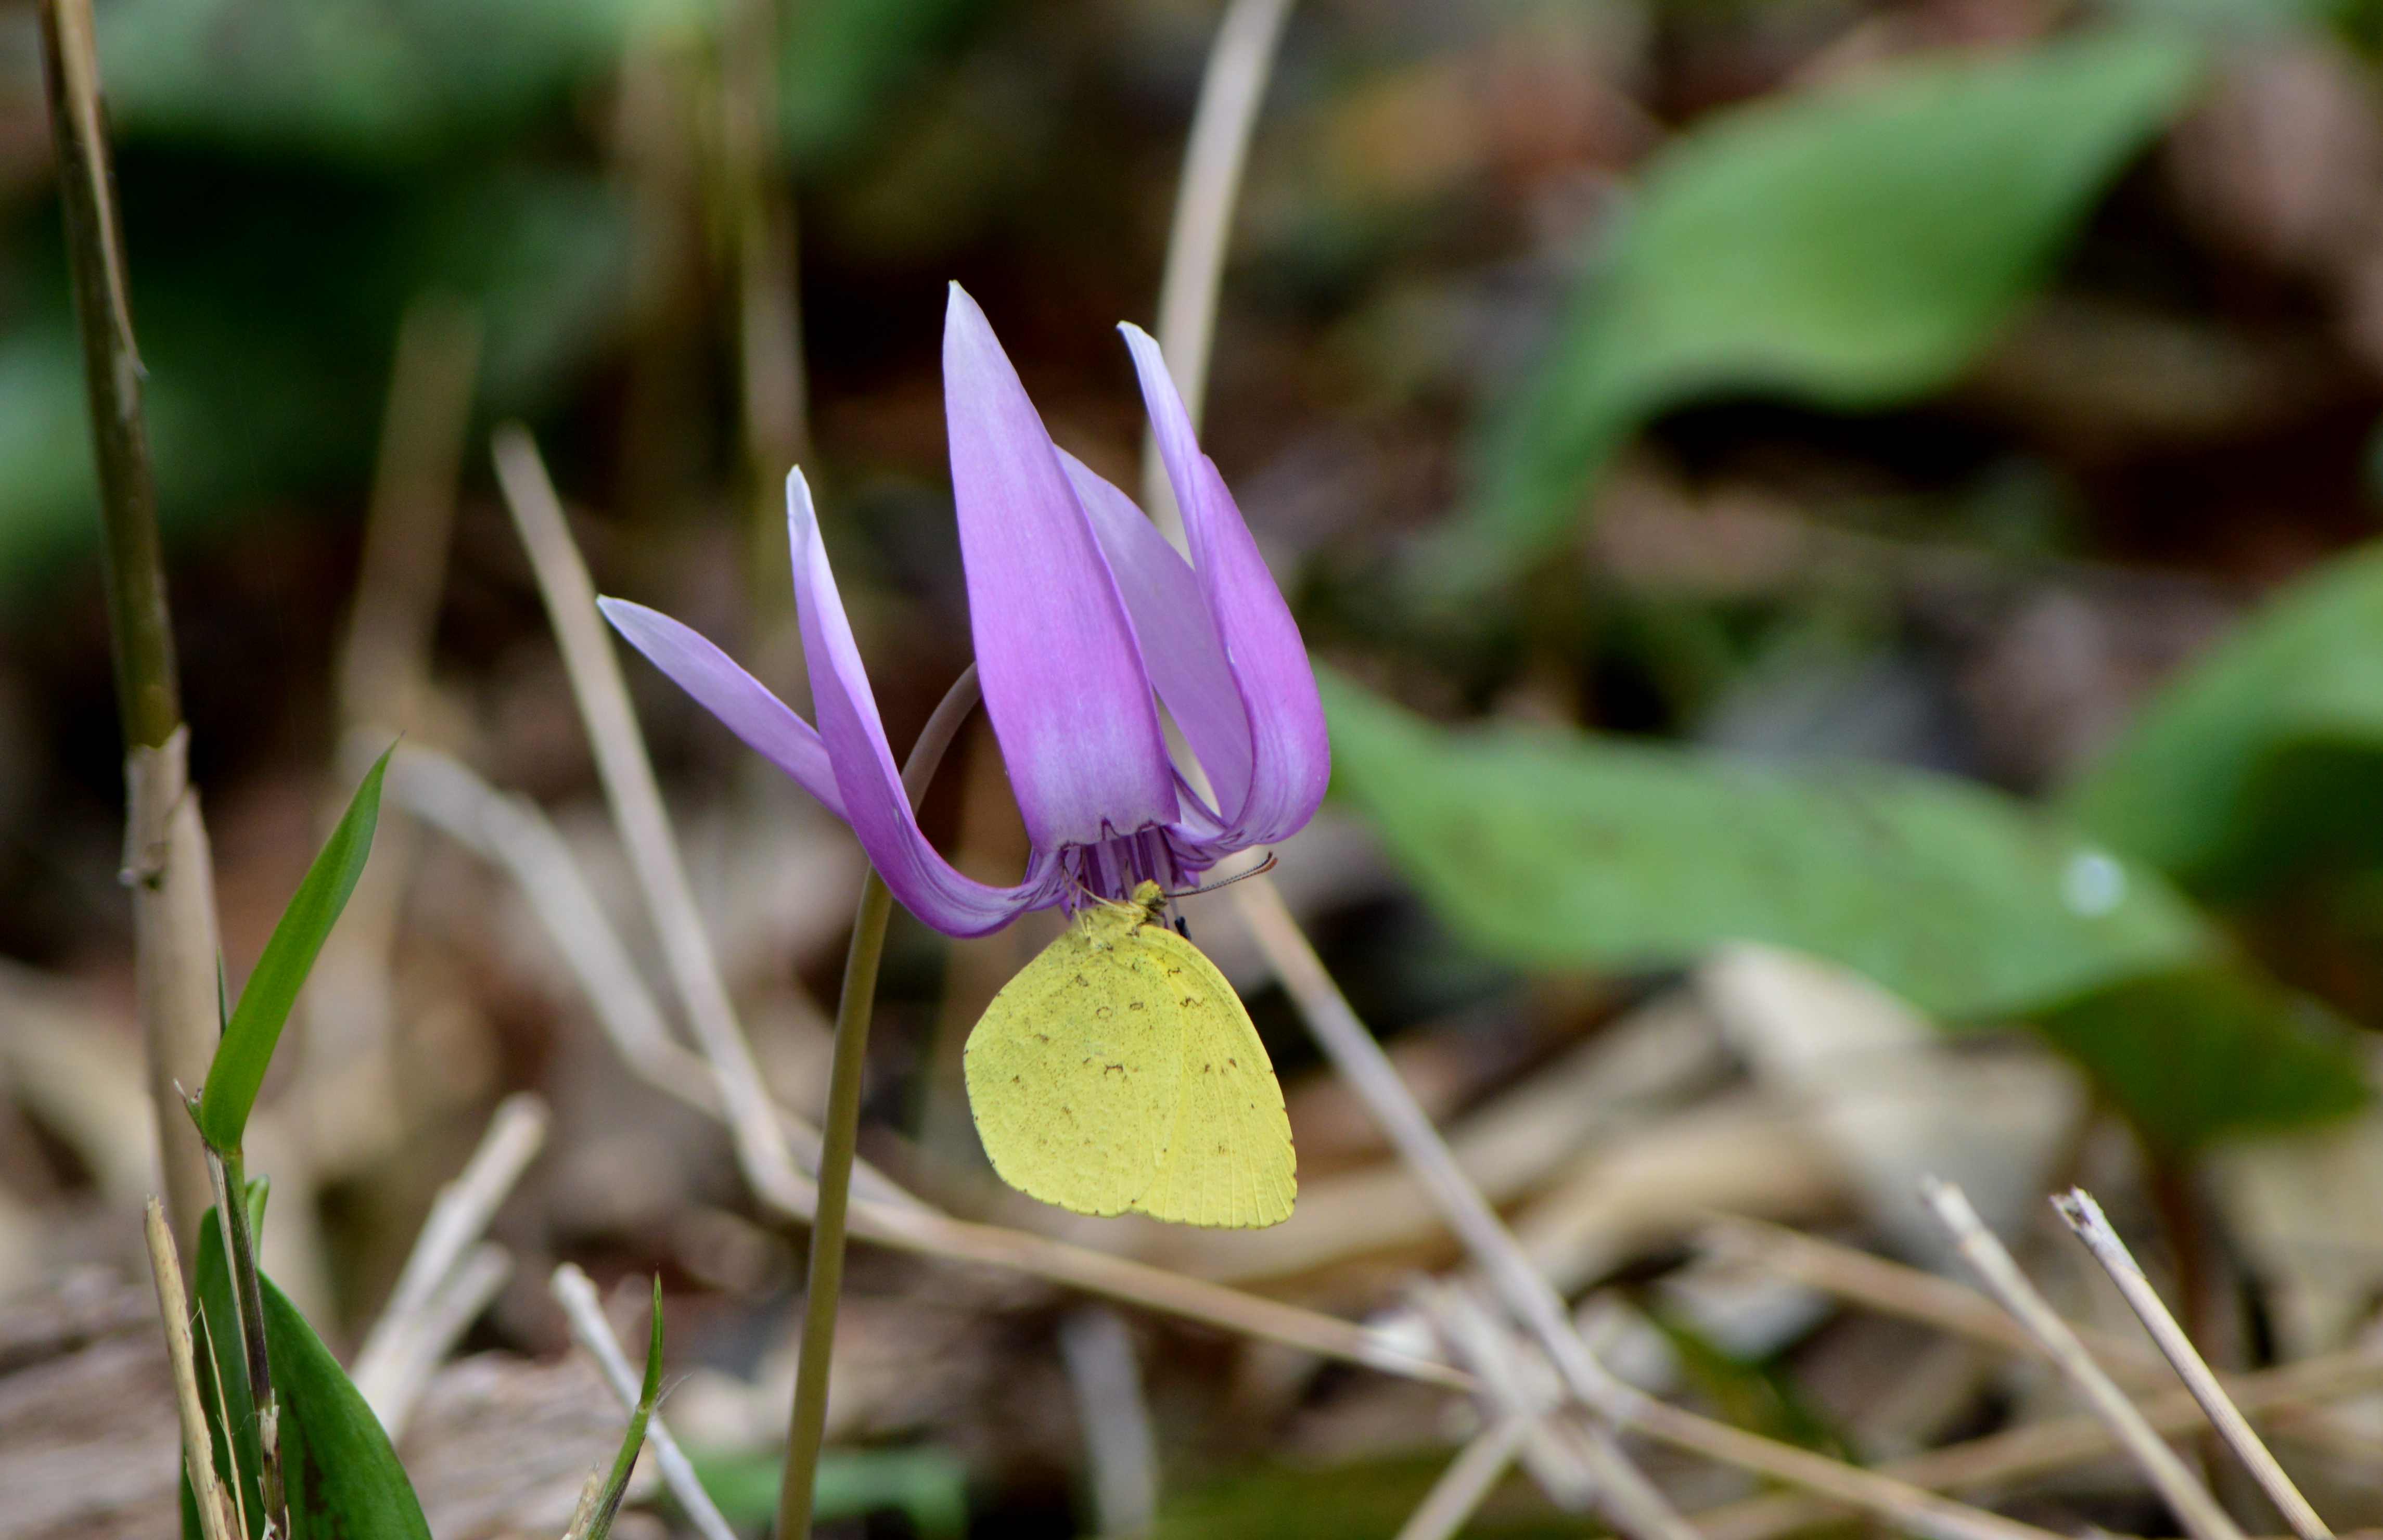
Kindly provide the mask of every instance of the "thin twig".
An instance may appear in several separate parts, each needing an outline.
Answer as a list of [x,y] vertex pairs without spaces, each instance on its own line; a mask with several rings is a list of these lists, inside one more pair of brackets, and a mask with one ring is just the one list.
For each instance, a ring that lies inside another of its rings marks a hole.
[[1398,1533],[1397,1540],[1451,1540],[1467,1522],[1503,1476],[1537,1420],[1525,1414],[1509,1414],[1494,1422],[1463,1448]]
[[372,721],[408,725],[414,694],[422,686],[442,590],[480,353],[480,328],[475,313],[443,296],[428,296],[410,304],[398,329],[352,610],[335,671],[342,724],[350,730]]
[[[513,1274],[513,1257],[504,1247],[485,1241],[468,1250],[421,1311],[409,1317],[405,1327],[389,1347],[368,1401],[392,1443],[400,1440],[430,1382],[455,1345],[495,1300]],[[366,1389],[359,1374],[358,1389]]]
[[615,819],[689,1022],[718,1082],[727,1120],[747,1179],[766,1201],[789,1211],[804,1206],[808,1189],[790,1159],[696,904],[609,635],[595,606],[595,592],[565,523],[560,501],[527,431],[510,424],[494,436],[494,458],[502,490],[532,563]]
[[[1599,1417],[1693,1452],[1834,1497],[1938,1540],[2042,1540],[2049,1533],[1960,1504],[1903,1483],[1704,1418],[1650,1398],[1611,1376],[1582,1343],[1557,1296],[1463,1171],[1378,1045],[1353,1012],[1269,882],[1262,877],[1238,882],[1232,890],[1261,949],[1327,1054],[1357,1091],[1507,1304],[1532,1332],[1574,1397]],[[1694,1533],[1634,1467],[1600,1470],[1608,1503],[1651,1496],[1654,1507],[1638,1507],[1616,1522],[1637,1534]],[[1600,1438],[1617,1460],[1622,1458],[1608,1431],[1592,1429],[1592,1448]]]
[[[507,1097],[494,1111],[480,1143],[457,1177],[440,1188],[381,1316],[382,1324],[401,1321],[426,1306],[467,1249],[481,1234],[542,1146],[550,1122],[546,1103],[533,1093],[520,1092]],[[363,1356],[370,1357],[369,1340]]]
[[58,168],[58,189],[97,471],[104,536],[101,550],[119,720],[127,754],[127,834],[124,879],[133,891],[137,984],[168,1214],[184,1263],[191,1262],[208,1187],[203,1145],[182,1106],[182,1088],[197,1089],[211,1060],[217,1031],[216,916],[208,845],[187,775],[187,753],[142,396],[143,373],[130,314],[90,0],[43,0],[39,7],[44,79]]
[[1475,1377],[1451,1365],[1416,1355],[1387,1335],[1350,1321],[1027,1231],[961,1221],[934,1212],[856,1201],[850,1216],[851,1234],[884,1245],[947,1261],[968,1262],[1038,1276],[1051,1282],[1214,1327],[1464,1394],[1477,1389]]
[[[1718,1255],[1752,1260],[1770,1272],[1879,1312],[1914,1322],[2033,1360],[2049,1361],[2046,1346],[1988,1297],[1967,1284],[1784,1226],[1737,1215],[1713,1215],[1700,1239],[1704,1249]],[[2071,1328],[2097,1359],[2115,1361],[2112,1372],[2127,1378],[2166,1377],[2166,1372],[2136,1344],[2087,1325]]]
[[184,1466],[204,1540],[236,1540],[238,1531],[213,1459],[211,1435],[196,1376],[190,1307],[172,1236],[161,1201],[153,1195],[144,1204],[145,1238],[174,1381]]
[[2037,1338],[2116,1435],[2195,1540],[2243,1540],[2241,1532],[2088,1351],[2065,1322],[2034,1287],[1956,1185],[1924,1177],[1920,1191],[1964,1256],[2000,1301]]
[[1059,1325],[1061,1361],[1069,1380],[1092,1481],[1093,1509],[1099,1535],[1118,1540],[1148,1532],[1158,1509],[1160,1472],[1156,1441],[1132,1337],[1116,1310],[1093,1304],[1074,1311]]
[[[453,1321],[453,1308],[439,1308],[463,1281],[459,1269],[544,1141],[549,1119],[544,1102],[531,1093],[516,1093],[499,1104],[477,1149],[456,1178],[441,1187],[389,1300],[357,1356],[351,1378],[394,1439],[410,1413],[411,1392],[420,1389],[426,1360],[433,1365],[453,1338],[424,1331],[433,1314]],[[485,1275],[487,1263],[481,1263],[475,1273]]]
[[[509,874],[563,960],[607,1037],[631,1070],[648,1084],[716,1118],[722,1117],[718,1078],[701,1057],[672,1038],[663,1015],[566,843],[535,802],[499,791],[451,757],[411,744],[401,744],[391,762],[386,793],[393,801]],[[821,1137],[816,1126],[772,1101],[770,1105],[798,1165],[816,1170]],[[855,1185],[874,1202],[920,1207],[921,1201],[863,1161],[856,1165]],[[771,1194],[756,1193],[782,1217],[808,1224],[812,1205],[805,1180],[792,1207],[771,1204]]]
[[[1206,65],[1187,146],[1160,289],[1157,336],[1162,352],[1195,427],[1201,418],[1224,263],[1248,147],[1291,0],[1233,0],[1219,25]],[[1144,443],[1144,505],[1161,531],[1179,545],[1183,537],[1180,512],[1153,441]]]
[[[1970,1287],[1869,1252],[1777,1225],[1735,1215],[1714,1215],[1705,1236],[1705,1245],[1723,1254],[1744,1254],[1775,1272],[1845,1300],[2047,1362],[2046,1349],[1991,1300]],[[2139,1341],[2081,1323],[2071,1328],[2097,1360],[2138,1392],[2168,1385],[2170,1371],[2160,1355]],[[2315,1443],[2352,1459],[2376,1459],[2383,1447],[2327,1407],[2292,1408],[2282,1430],[2300,1441]],[[2220,1384],[2238,1396],[2256,1376],[2221,1376]]]
[[[635,1410],[641,1389],[640,1377],[628,1362],[604,1313],[594,1284],[577,1265],[566,1263],[558,1267],[550,1278],[550,1291],[564,1311],[574,1337],[595,1358],[605,1379],[625,1410]],[[739,1540],[712,1501],[658,1409],[648,1421],[646,1437],[652,1447],[666,1486],[705,1540]]]
[[2167,1308],[2092,1195],[2079,1187],[2053,1200],[2054,1207],[2093,1253],[2229,1447],[2237,1454],[2300,1540],[2331,1540],[2332,1532],[2277,1462]]
[[[2094,1413],[2085,1412],[2043,1420],[1891,1462],[1879,1468],[1879,1472],[1911,1485],[1946,1491],[2001,1486],[2100,1459],[2120,1448],[2108,1424]],[[2278,1415],[2327,1400],[2363,1395],[2383,1386],[2383,1355],[2362,1349],[2306,1360],[2286,1367],[2239,1377],[2230,1387],[2238,1405],[2252,1415]],[[1708,1540],[1768,1540],[1828,1522],[1838,1514],[1836,1507],[1801,1493],[1778,1493],[1701,1510],[1694,1517]],[[2179,1387],[2147,1398],[2140,1409],[2146,1423],[2165,1436],[2187,1433],[2204,1422],[2202,1411],[2188,1392]]]
[[1414,1289],[1418,1301],[1451,1349],[1454,1358],[1474,1371],[1483,1388],[1477,1401],[1491,1421],[1519,1415],[1529,1419],[1520,1454],[1524,1464],[1548,1497],[1560,1509],[1575,1512],[1593,1505],[1596,1483],[1575,1442],[1558,1437],[1552,1411],[1567,1398],[1542,1355],[1535,1355],[1513,1338],[1506,1321],[1467,1287],[1425,1283]]
[[[1456,1162],[1388,1058],[1331,979],[1269,881],[1256,875],[1233,886],[1242,918],[1327,1054],[1359,1094],[1477,1262],[1488,1272],[1510,1308],[1530,1325],[1574,1396],[1608,1422],[1626,1422],[1632,1403],[1645,1398],[1606,1373],[1573,1331],[1561,1301]],[[1642,1540],[1693,1540],[1694,1532],[1613,1442],[1610,1429],[1592,1430],[1591,1444],[1602,1500],[1617,1526]]]

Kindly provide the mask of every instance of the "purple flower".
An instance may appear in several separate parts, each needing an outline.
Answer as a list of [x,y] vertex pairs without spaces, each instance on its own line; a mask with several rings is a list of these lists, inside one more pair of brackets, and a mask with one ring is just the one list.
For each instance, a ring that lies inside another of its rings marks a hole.
[[[738,735],[848,823],[895,896],[924,921],[954,936],[985,934],[1031,908],[1126,896],[1145,878],[1177,890],[1232,852],[1285,839],[1313,816],[1328,779],[1328,748],[1317,689],[1297,628],[1215,465],[1203,453],[1154,340],[1129,324],[1123,330],[1192,553],[1188,563],[1123,493],[1054,445],[981,310],[956,284],[947,305],[944,363],[952,476],[982,696],[1033,852],[1016,886],[990,886],[957,872],[924,839],[906,797],[798,470],[787,481],[795,588],[817,721],[809,724],[699,634],[649,609],[609,598],[599,603],[621,634]],[[1214,799],[1204,798],[1169,757],[1159,721],[1162,702],[1205,776]]]

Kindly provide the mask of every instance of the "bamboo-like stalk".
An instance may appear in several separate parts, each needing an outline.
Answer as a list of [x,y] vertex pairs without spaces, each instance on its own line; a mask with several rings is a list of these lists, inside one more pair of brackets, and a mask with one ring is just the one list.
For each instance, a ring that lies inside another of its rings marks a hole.
[[39,7],[43,63],[68,264],[81,342],[104,533],[102,550],[118,713],[127,753],[128,825],[123,878],[133,892],[138,993],[168,1213],[179,1259],[187,1268],[208,1193],[204,1152],[181,1102],[206,1073],[219,1028],[216,934],[209,850],[194,795],[187,783],[187,745],[156,517],[156,499],[142,398],[142,368],[130,316],[90,0],[43,0]]

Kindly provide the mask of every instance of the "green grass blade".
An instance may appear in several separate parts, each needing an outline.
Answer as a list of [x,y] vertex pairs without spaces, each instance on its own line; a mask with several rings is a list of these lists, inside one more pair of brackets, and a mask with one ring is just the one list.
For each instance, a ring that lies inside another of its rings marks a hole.
[[281,917],[231,1015],[206,1077],[195,1116],[203,1138],[218,1152],[236,1151],[289,1013],[322,946],[361,876],[376,829],[383,778],[393,745],[367,772],[343,816]]
[[658,1275],[652,1284],[648,1354],[639,1398],[611,1468],[586,1519],[585,1528],[575,1523],[567,1540],[606,1540],[618,1512],[630,1477],[644,1443],[647,1427],[658,1398],[662,1359],[663,1333],[660,1283]]

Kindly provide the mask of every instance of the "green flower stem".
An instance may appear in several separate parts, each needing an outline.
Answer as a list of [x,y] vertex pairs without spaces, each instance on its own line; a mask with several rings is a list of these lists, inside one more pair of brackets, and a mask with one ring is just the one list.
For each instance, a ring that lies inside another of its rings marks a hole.
[[[778,1540],[809,1540],[818,1462],[823,1436],[832,1352],[844,1267],[850,1181],[854,1162],[875,986],[892,906],[890,892],[873,868],[863,881],[839,1000],[809,1254],[804,1317],[775,1532]],[[980,697],[977,671],[972,664],[951,687],[920,733],[902,773],[906,792],[915,807],[930,784],[957,731]]]
[[267,1540],[290,1534],[278,1440],[280,1410],[272,1385],[263,1312],[262,1293],[248,1202],[242,1153],[210,1150],[208,1164],[239,1320],[262,1460],[258,1482],[269,1528]]
[[818,1456],[822,1443],[830,1365],[844,1267],[846,1217],[876,977],[893,901],[883,881],[872,869],[865,878],[846,967],[838,1012],[809,1258],[808,1288],[776,1532],[781,1540],[805,1540],[809,1535]]

